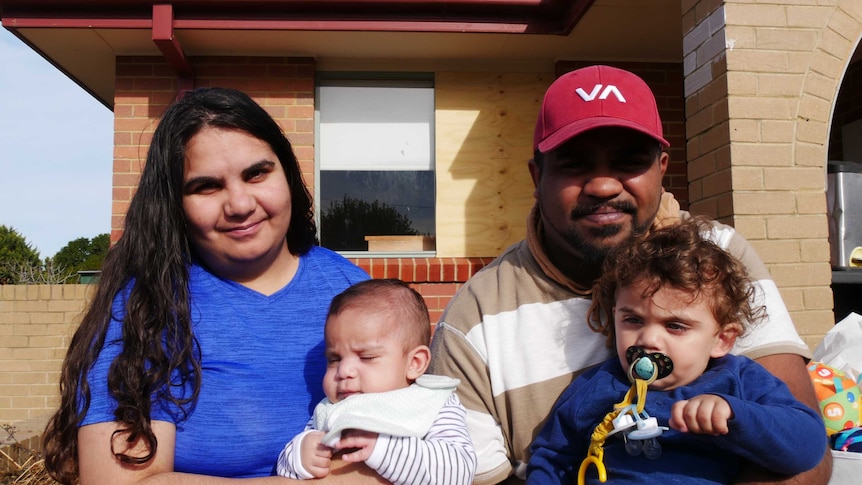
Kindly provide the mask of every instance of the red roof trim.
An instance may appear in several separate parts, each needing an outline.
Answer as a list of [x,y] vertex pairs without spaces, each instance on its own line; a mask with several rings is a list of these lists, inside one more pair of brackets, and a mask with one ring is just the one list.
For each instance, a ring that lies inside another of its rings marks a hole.
[[185,54],[178,40],[174,35],[174,17],[172,5],[153,5],[152,40],[160,50],[168,64],[177,72],[179,94],[194,88],[194,71]]
[[119,29],[150,29],[152,26],[152,19],[148,18],[144,19],[96,19],[74,18],[51,18],[29,17],[4,17],[0,20],[6,29],[27,28],[96,28]]
[[[174,28],[204,29],[403,31],[560,34],[567,35],[595,0],[350,0],[279,1],[269,0],[243,1],[231,0],[219,1],[176,0],[163,5],[173,8]],[[40,27],[91,28],[148,28],[154,3],[140,0],[126,0],[122,2],[103,0],[74,1],[70,0],[0,0],[3,22],[8,28]]]

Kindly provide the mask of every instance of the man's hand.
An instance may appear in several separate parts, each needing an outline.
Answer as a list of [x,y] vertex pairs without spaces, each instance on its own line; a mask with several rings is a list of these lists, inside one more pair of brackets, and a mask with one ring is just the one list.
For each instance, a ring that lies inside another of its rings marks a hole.
[[325,433],[320,431],[313,431],[303,437],[300,449],[302,466],[316,478],[321,478],[327,476],[330,472],[332,453],[332,449],[320,443]]
[[681,432],[688,432],[698,434],[707,434],[715,436],[727,434],[729,430],[728,422],[733,416],[732,409],[726,400],[716,395],[704,394],[695,397],[689,400],[676,401],[671,410],[670,427]]
[[340,440],[336,446],[336,451],[351,450],[355,450],[341,455],[342,460],[349,462],[363,462],[370,458],[377,441],[379,434],[365,431],[352,429],[344,431]]
[[[804,361],[801,356],[789,354],[777,354],[754,359],[777,377],[787,384],[791,392],[797,399],[815,410],[819,410],[819,406],[813,386]],[[812,470],[793,477],[778,477],[754,466],[746,467],[734,483],[738,485],[758,485],[762,484],[777,485],[824,485],[828,483],[832,469],[832,455],[828,448],[824,450],[824,457],[820,464]]]

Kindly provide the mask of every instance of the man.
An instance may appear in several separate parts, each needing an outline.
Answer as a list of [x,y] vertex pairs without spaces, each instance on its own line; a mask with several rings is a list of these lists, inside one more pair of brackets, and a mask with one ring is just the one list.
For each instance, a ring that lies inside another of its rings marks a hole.
[[[660,185],[669,159],[654,96],[643,80],[629,72],[607,66],[592,66],[564,74],[551,85],[545,95],[534,136],[534,159],[528,163],[537,202],[528,219],[526,239],[512,246],[468,282],[452,300],[438,324],[432,344],[431,372],[460,378],[459,395],[468,412],[468,423],[479,461],[475,484],[523,481],[531,443],[560,394],[578,374],[612,356],[606,336],[591,329],[586,317],[590,302],[590,289],[609,250],[629,237],[688,216]],[[735,345],[733,352],[754,358],[786,383],[797,398],[817,410],[817,402],[804,363],[811,353],[797,334],[777,288],[761,260],[747,242],[730,227],[716,223],[710,238],[744,262],[767,308],[768,318]],[[826,483],[831,471],[831,454],[825,453],[823,462],[807,475],[786,483]],[[770,476],[750,466],[738,483],[755,483]]]

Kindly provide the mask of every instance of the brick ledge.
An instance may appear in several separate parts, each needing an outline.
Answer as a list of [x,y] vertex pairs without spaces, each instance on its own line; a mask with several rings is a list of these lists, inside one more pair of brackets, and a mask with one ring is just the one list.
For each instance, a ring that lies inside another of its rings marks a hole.
[[373,278],[398,278],[408,283],[461,283],[465,282],[478,271],[491,262],[495,258],[431,258],[347,258],[355,264],[367,272]]

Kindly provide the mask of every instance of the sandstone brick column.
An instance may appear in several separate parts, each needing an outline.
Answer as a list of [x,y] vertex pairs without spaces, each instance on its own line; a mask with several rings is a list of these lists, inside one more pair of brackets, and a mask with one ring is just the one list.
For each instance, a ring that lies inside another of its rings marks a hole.
[[834,323],[825,198],[825,166],[831,113],[845,67],[862,32],[862,4],[854,0],[819,1],[809,0],[769,4],[752,0],[725,1],[683,1],[684,60],[691,211],[710,215],[736,227],[751,242],[768,265],[799,331],[812,349]]
[[[15,435],[18,439],[24,439],[44,427],[45,422],[58,406],[60,370],[70,339],[80,320],[82,312],[93,293],[94,286],[69,284],[65,285],[0,285],[0,424],[17,423],[31,419],[32,430],[23,425],[18,427],[21,432]],[[0,445],[4,444],[5,434],[0,429]]]

